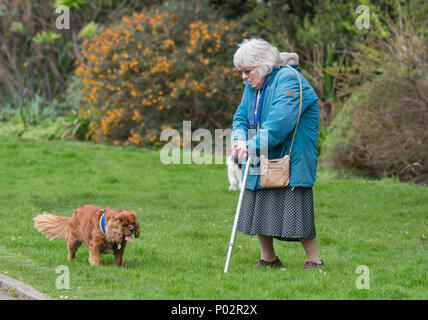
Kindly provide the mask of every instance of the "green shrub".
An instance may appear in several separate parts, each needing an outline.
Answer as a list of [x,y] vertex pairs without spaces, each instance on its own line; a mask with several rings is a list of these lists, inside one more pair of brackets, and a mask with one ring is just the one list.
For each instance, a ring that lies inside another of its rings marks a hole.
[[82,116],[81,112],[77,109],[73,109],[68,115],[61,120],[61,127],[59,127],[55,134],[57,138],[62,139],[76,139],[81,141],[88,140],[90,137],[89,133],[90,127],[90,120],[87,118]]
[[412,181],[428,184],[428,68],[405,74],[386,73],[367,83],[348,100],[343,109],[330,126],[324,149],[325,153],[323,159],[331,167],[349,169],[360,174],[377,178],[396,176],[402,181]]
[[324,125],[321,125],[319,129],[319,134],[317,148],[319,158],[322,154],[323,146],[327,138],[327,131]]
[[139,146],[158,143],[161,130],[172,127],[181,129],[183,120],[192,120],[192,127],[217,128],[227,128],[231,126],[232,118],[242,92],[242,82],[238,73],[234,72],[232,60],[236,42],[240,42],[244,35],[239,30],[239,23],[221,20],[203,7],[180,1],[168,4],[157,9],[145,10],[124,18],[118,25],[107,26],[103,31],[84,41],[82,51],[84,57],[79,62],[76,74],[84,84],[81,92],[84,102],[90,107],[85,110],[87,116],[91,121],[90,135],[94,141],[105,141],[116,144],[134,144]]
[[334,121],[329,129],[325,149],[325,161],[334,167],[350,169],[360,174],[371,176],[376,178],[394,176],[403,181],[413,181],[419,183],[428,183],[428,93],[428,48],[426,40],[426,28],[412,21],[411,16],[399,7],[397,12],[399,17],[397,22],[387,16],[383,19],[374,18],[370,25],[377,31],[369,30],[364,39],[356,44],[357,49],[353,55],[357,73],[348,75],[347,83],[352,93],[343,110]]
[[10,100],[10,103],[8,103],[0,109],[0,121],[4,121],[21,122],[24,128],[25,127],[33,125],[37,125],[47,119],[51,119],[56,117],[57,113],[54,107],[46,105],[45,102],[41,96],[36,95],[35,97],[31,98],[24,96],[21,102]]

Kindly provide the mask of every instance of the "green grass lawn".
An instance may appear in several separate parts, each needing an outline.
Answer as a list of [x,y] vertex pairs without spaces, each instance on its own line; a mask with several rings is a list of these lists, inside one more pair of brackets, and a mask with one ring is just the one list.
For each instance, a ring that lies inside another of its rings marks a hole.
[[[226,165],[163,165],[157,151],[72,142],[19,140],[3,137],[0,142],[0,189],[0,273],[17,279],[54,298],[67,297],[71,299],[428,299],[428,189],[417,185],[401,184],[393,180],[371,181],[358,178],[339,179],[336,174],[320,169],[314,189],[316,223],[320,255],[327,265],[320,269],[302,270],[305,258],[303,249],[299,243],[275,242],[277,254],[285,264],[285,270],[258,268],[253,262],[260,257],[257,238],[238,233],[228,275],[224,275],[223,270],[239,192],[228,192]],[[75,208],[86,203],[117,208],[128,208],[136,211],[142,228],[141,237],[128,245],[125,254],[125,268],[117,268],[113,263],[113,255],[102,255],[102,266],[93,267],[88,264],[88,249],[82,245],[73,262],[67,262],[67,250],[65,240],[50,241],[34,229],[32,218],[45,211],[62,216],[71,216]],[[370,269],[370,289],[356,289],[358,275],[355,268],[364,264]],[[70,271],[70,289],[56,289],[56,280],[61,274],[56,274],[56,268],[61,265],[68,266]]]

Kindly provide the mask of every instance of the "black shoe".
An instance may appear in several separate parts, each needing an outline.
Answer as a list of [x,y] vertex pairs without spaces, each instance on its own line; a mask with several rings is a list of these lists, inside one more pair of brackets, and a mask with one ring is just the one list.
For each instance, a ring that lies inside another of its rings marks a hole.
[[257,260],[255,263],[256,265],[261,266],[269,266],[275,268],[283,268],[283,264],[282,263],[278,257],[274,260],[275,261],[269,262],[262,259]]
[[316,263],[312,261],[306,261],[303,266],[303,269],[311,269],[311,268],[324,266],[324,264],[323,260],[319,260],[322,262],[320,263]]

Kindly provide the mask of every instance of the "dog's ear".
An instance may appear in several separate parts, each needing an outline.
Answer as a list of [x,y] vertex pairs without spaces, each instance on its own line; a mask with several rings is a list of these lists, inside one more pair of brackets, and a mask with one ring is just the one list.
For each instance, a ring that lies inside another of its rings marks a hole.
[[134,229],[135,227],[134,236],[137,238],[139,238],[141,230],[140,231],[140,226],[135,212],[133,211],[131,211],[132,216],[133,214],[134,220]]
[[123,234],[123,229],[121,224],[118,218],[113,216],[111,216],[107,223],[106,228],[106,238],[111,242],[117,243],[121,243],[122,242]]

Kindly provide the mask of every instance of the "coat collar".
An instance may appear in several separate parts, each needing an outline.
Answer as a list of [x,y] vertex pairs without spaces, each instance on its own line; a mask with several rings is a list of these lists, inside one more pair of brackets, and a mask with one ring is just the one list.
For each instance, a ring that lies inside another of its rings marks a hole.
[[[270,82],[274,79],[276,75],[281,69],[285,68],[285,66],[281,66],[283,65],[276,67],[275,66],[269,75],[267,77],[267,83],[266,85],[268,86]],[[299,65],[288,65],[291,67],[301,72],[301,69],[297,66]],[[250,86],[252,90],[253,93],[256,93],[257,91],[257,89],[255,89]],[[248,81],[244,81],[248,84],[249,86]]]

